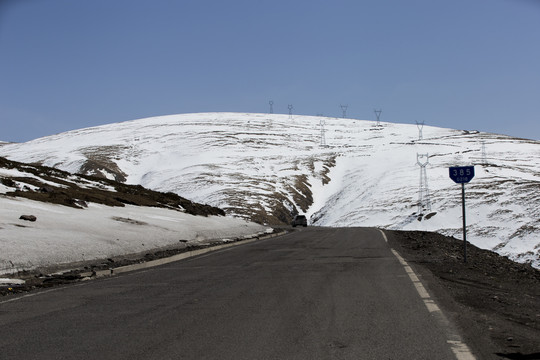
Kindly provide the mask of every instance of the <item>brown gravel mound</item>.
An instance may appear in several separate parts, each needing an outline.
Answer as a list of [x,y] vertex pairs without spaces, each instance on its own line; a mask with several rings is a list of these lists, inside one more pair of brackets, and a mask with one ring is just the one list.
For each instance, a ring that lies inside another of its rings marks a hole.
[[493,252],[480,249],[467,243],[467,263],[464,263],[463,250],[463,241],[435,233],[420,232],[390,231],[385,230],[391,247],[398,251],[421,276],[423,281],[435,296],[443,311],[451,316],[464,333],[465,340],[480,359],[540,359],[540,270],[534,268],[529,265],[516,263]]

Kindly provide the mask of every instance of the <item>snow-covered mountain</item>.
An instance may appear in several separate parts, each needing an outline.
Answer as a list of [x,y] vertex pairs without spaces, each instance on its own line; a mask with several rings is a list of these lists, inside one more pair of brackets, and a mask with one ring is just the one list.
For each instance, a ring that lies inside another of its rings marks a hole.
[[[0,147],[0,155],[22,162],[36,162],[75,173],[96,174],[161,191],[171,191],[192,200],[220,207],[231,214],[270,224],[287,223],[295,211],[309,215],[313,224],[327,226],[376,226],[389,229],[430,230],[461,238],[461,187],[448,177],[448,166],[475,164],[476,177],[466,185],[468,240],[478,246],[496,251],[517,260],[540,266],[540,142],[475,131],[465,131],[424,126],[421,140],[417,124],[378,123],[371,121],[295,115],[223,113],[201,113],[155,117],[72,131],[19,144],[6,144]],[[431,210],[419,205],[420,167],[416,162],[425,163],[430,158],[426,170]]]

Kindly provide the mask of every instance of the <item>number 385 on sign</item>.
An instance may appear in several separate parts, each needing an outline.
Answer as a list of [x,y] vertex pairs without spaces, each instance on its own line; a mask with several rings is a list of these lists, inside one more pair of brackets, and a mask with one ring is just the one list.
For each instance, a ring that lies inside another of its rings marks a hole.
[[450,167],[449,170],[449,175],[452,180],[457,183],[467,183],[471,181],[475,174],[474,170],[474,166],[464,166],[462,167]]

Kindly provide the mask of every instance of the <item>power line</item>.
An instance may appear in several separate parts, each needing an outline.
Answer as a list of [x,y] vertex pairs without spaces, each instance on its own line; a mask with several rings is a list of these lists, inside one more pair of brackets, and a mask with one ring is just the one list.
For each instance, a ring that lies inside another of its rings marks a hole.
[[380,118],[382,111],[381,109],[377,110],[377,109],[374,110],[376,117],[377,122],[376,126],[379,127],[380,125]]
[[423,138],[423,131],[424,121],[420,122],[416,121],[417,129],[418,127],[419,135],[418,140],[422,140]]
[[340,105],[340,106],[342,110],[342,118],[346,118],[346,113],[348,106],[349,105]]
[[319,124],[321,128],[321,133],[320,146],[322,147],[326,147],[325,130],[326,132],[324,125],[325,127],[325,121],[324,119],[320,119],[320,124]]
[[417,163],[420,167],[420,180],[419,189],[418,210],[418,214],[422,214],[426,210],[431,212],[431,205],[430,196],[427,179],[427,173],[426,168],[429,163],[429,154],[417,154]]
[[487,155],[486,150],[485,141],[481,141],[482,147],[482,156],[481,161],[482,165],[486,165],[488,164],[487,159]]

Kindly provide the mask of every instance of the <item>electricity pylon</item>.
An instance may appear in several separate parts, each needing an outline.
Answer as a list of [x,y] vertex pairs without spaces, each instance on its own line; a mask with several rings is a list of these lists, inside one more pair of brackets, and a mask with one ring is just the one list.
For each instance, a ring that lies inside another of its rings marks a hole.
[[427,179],[427,173],[426,168],[429,163],[429,154],[417,154],[417,163],[420,167],[420,178],[419,191],[418,210],[418,214],[422,214],[425,210],[431,212],[431,205],[430,196]]

